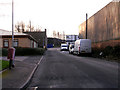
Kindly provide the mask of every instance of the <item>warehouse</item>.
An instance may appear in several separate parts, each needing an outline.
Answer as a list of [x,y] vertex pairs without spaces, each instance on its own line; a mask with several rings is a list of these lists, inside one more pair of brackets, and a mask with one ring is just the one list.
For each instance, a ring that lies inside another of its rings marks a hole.
[[[96,13],[87,20],[88,21],[87,34],[88,39],[91,39],[92,41],[92,47],[96,47],[103,48],[107,46],[111,46],[120,45],[120,27],[119,29],[120,23],[120,2],[110,2],[110,3]],[[83,23],[79,25],[79,37],[81,38],[85,38],[86,36],[85,37],[86,33],[86,22],[83,22]]]

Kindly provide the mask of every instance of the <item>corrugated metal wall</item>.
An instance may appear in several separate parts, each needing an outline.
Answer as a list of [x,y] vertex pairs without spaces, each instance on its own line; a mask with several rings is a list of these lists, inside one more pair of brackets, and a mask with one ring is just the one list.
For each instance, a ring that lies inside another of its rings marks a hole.
[[[120,23],[120,2],[112,2],[110,3],[99,11],[92,16],[88,19],[88,38],[92,40],[92,42],[96,42],[94,43],[101,42],[111,40],[120,39],[120,27],[119,29]],[[86,26],[86,22],[83,22],[79,27],[79,35],[81,38],[85,38]]]

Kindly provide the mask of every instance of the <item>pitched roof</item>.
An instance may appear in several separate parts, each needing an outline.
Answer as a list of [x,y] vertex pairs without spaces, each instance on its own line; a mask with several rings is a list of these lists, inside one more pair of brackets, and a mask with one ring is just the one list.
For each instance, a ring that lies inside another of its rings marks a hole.
[[[12,35],[12,31],[9,31],[0,29],[0,36],[8,35]],[[16,32],[14,32],[14,35],[28,35],[28,34]]]
[[[39,42],[37,40],[30,35],[28,34],[18,32],[14,32],[14,36],[17,37],[27,37],[37,42]],[[0,36],[5,37],[11,37],[12,35],[12,31],[9,31],[0,29]]]

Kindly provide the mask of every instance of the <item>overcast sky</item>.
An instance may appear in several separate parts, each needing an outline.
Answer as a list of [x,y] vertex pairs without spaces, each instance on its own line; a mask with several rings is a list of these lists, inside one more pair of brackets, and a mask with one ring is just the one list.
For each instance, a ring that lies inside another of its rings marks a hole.
[[[25,24],[28,24],[31,19],[32,25],[36,26],[35,27],[39,26],[43,28],[42,29],[46,28],[48,31],[48,36],[51,36],[53,31],[54,30],[62,32],[65,31],[66,34],[78,34],[78,30],[79,30],[78,26],[83,22],[85,21],[85,16],[87,12],[89,17],[108,4],[108,3],[113,0],[14,0],[14,24],[21,21],[25,22]],[[11,30],[11,21],[12,23],[11,14],[11,1],[13,0],[0,0],[0,29]]]

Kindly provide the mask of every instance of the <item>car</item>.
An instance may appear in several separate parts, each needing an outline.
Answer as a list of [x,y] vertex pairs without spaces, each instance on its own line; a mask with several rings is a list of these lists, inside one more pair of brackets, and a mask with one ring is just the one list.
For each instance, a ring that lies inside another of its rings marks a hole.
[[64,51],[68,51],[68,45],[66,44],[61,44],[61,49],[59,50]]
[[70,44],[69,47],[69,54],[73,54],[74,48],[74,44]]

